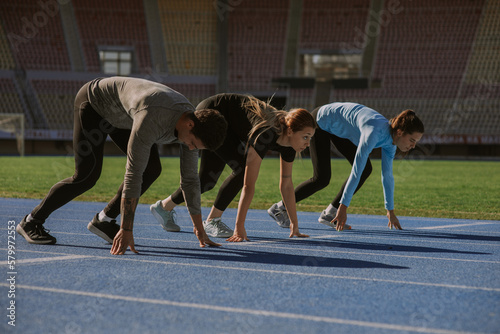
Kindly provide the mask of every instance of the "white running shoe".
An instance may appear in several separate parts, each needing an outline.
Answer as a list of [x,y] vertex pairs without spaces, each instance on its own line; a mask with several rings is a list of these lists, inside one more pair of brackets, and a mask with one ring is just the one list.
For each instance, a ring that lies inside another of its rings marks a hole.
[[230,237],[233,235],[233,230],[232,230],[226,225],[222,222],[220,217],[218,218],[214,218],[209,220],[205,220],[203,223],[204,228],[207,235],[211,237],[221,238],[225,238]]
[[[336,220],[333,224],[332,221],[336,215],[336,209],[335,211],[331,213],[327,213],[326,210],[323,210],[319,218],[318,217],[318,222],[322,224],[326,225],[335,229],[336,229]],[[351,228],[351,226],[347,224],[345,224],[344,227],[345,230],[350,230]]]
[[275,220],[280,227],[285,228],[289,228],[290,226],[290,220],[288,216],[287,212],[285,208],[280,208],[277,203],[275,203],[267,210],[268,214]]
[[176,213],[174,209],[171,211],[164,210],[161,206],[161,200],[150,206],[150,210],[153,215],[162,226],[163,229],[170,232],[178,232],[182,229],[176,223]]

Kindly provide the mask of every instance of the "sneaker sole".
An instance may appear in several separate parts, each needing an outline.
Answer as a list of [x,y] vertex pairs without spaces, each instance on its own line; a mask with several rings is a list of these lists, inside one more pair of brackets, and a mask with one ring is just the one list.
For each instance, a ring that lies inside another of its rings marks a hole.
[[[210,237],[217,238],[228,238],[232,236],[233,236],[234,232],[233,231],[225,233],[226,234],[218,234],[210,233],[205,230],[206,234]],[[206,228],[204,225],[204,229]]]
[[89,231],[100,237],[106,241],[112,244],[113,242],[113,240],[109,238],[106,234],[97,228],[90,222],[87,227]]
[[234,232],[232,231],[228,231],[227,233],[221,234],[217,234],[211,233],[206,230],[206,228],[205,224],[203,224],[204,230],[205,228],[205,234],[206,232],[207,236],[215,238],[228,238],[232,236],[233,236]]
[[[322,224],[330,227],[336,229],[336,225],[335,225],[328,221],[324,220],[318,220],[318,222]],[[351,228],[351,226],[347,224],[344,225],[344,230],[350,230]]]
[[44,241],[37,241],[30,238],[26,233],[22,227],[18,224],[15,231],[25,238],[28,243],[35,244],[54,244],[56,243],[55,239],[54,241],[50,240]]
[[234,235],[233,234],[233,233],[221,235],[218,235],[206,233],[209,237],[216,238],[228,238]]
[[150,206],[150,210],[153,215],[157,220],[165,231],[172,232],[178,232],[181,230],[179,226],[177,224],[176,226],[178,227],[172,227],[168,228],[163,225],[163,219],[156,211],[152,206]]

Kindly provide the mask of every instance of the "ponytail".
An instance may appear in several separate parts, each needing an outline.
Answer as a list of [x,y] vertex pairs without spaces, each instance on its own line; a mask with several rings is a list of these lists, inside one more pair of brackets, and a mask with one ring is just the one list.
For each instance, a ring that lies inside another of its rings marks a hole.
[[262,101],[252,96],[248,96],[248,99],[242,103],[242,107],[252,113],[251,118],[252,128],[248,135],[248,139],[253,138],[255,144],[257,140],[258,136],[254,136],[257,131],[261,134],[270,129],[272,129],[279,137],[288,127],[294,132],[300,131],[307,127],[312,127],[314,130],[317,126],[314,117],[305,109],[299,108],[290,110],[289,112],[282,110],[278,110],[269,104]]
[[[262,133],[272,128],[276,133],[281,134],[286,128],[286,123],[285,119],[286,113],[285,111],[279,110],[269,104],[262,101],[252,96],[247,96],[247,100],[242,103],[242,107],[251,113],[250,119],[252,124],[252,128],[248,135],[249,139],[253,137],[255,133],[263,129]],[[254,139],[255,143],[258,137],[258,135]]]

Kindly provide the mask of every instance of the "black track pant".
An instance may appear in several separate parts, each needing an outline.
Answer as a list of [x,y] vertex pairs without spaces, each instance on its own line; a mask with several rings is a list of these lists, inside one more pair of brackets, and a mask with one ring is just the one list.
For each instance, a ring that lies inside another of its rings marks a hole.
[[[246,161],[245,144],[240,141],[237,135],[229,130],[222,145],[216,151],[202,150],[199,174],[202,193],[210,190],[215,186],[225,167],[227,164],[233,171],[224,181],[219,190],[213,206],[223,212],[242,188],[244,180],[244,176]],[[180,188],[170,196],[172,200],[175,204],[180,204],[185,201]]]
[[[308,197],[327,186],[330,182],[331,176],[331,170],[330,143],[333,143],[340,153],[353,165],[357,149],[357,146],[353,144],[350,140],[336,136],[318,128],[317,128],[310,145],[310,154],[313,167],[313,177],[303,182],[295,188],[296,203]],[[372,169],[370,160],[368,159],[360,180],[355,192],[357,192],[371,173]],[[338,208],[347,182],[347,178],[340,190],[331,203],[336,208]],[[319,108],[311,112],[315,119]]]
[[[93,109],[88,101],[87,91],[88,83],[80,89],[75,99],[74,112],[74,123],[73,146],[75,158],[75,172],[73,176],[60,181],[54,185],[44,199],[31,213],[34,218],[44,221],[51,213],[93,187],[99,178],[102,170],[104,144],[108,135],[123,152],[127,152],[127,146],[131,131],[127,129],[116,129]],[[143,175],[141,194],[145,192],[149,187],[159,176],[161,172],[161,166],[157,146],[153,145],[147,167]],[[120,214],[121,199],[123,187],[122,183],[116,194],[104,210],[107,216],[114,218]]]

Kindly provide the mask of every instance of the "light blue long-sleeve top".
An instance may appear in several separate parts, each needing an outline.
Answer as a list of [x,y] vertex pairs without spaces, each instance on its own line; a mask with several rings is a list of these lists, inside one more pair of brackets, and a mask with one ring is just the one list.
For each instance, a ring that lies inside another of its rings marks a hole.
[[317,114],[317,123],[320,128],[339,137],[348,139],[357,146],[357,149],[353,166],[341,199],[340,203],[349,206],[352,198],[357,187],[362,173],[372,150],[380,147],[382,151],[381,159],[382,169],[382,181],[384,193],[385,207],[388,210],[394,210],[394,180],[392,167],[397,147],[393,143],[393,139],[390,132],[390,126],[389,122],[386,118],[376,111],[363,105],[355,103],[331,103],[320,108]]

